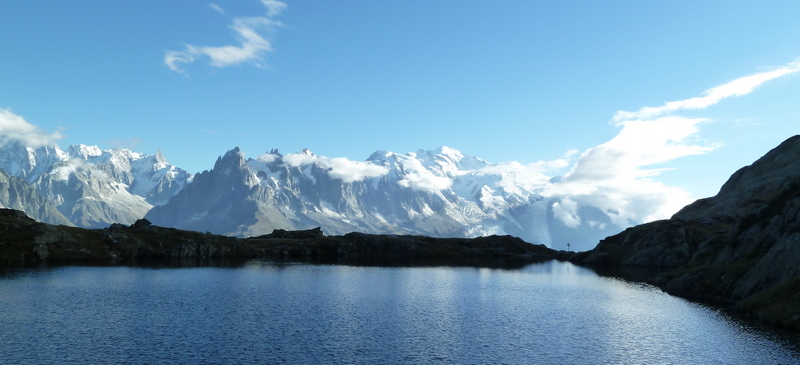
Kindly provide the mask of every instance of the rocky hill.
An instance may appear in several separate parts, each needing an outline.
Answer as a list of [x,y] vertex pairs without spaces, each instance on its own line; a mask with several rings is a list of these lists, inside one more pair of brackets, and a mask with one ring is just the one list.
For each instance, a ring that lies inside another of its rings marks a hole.
[[800,136],[793,136],[751,165],[743,168],[732,175],[716,196],[699,200],[684,208],[669,219],[636,226],[603,240],[591,251],[576,254],[571,260],[586,265],[615,265],[661,267],[668,270],[653,279],[654,283],[675,294],[724,302],[769,321],[800,329]]
[[542,245],[534,245],[510,236],[495,236],[472,238],[436,238],[417,236],[372,235],[352,232],[341,236],[324,236],[320,229],[297,231],[276,230],[271,234],[248,238],[238,238],[155,226],[142,218],[131,225],[113,224],[104,230],[52,225],[35,221],[19,210],[0,209],[0,265],[15,265],[45,262],[118,261],[166,259],[245,258],[279,258],[309,260],[371,260],[412,259],[416,262],[427,259],[464,259],[480,265],[490,259],[513,259],[524,262],[529,262],[554,258],[557,252]]

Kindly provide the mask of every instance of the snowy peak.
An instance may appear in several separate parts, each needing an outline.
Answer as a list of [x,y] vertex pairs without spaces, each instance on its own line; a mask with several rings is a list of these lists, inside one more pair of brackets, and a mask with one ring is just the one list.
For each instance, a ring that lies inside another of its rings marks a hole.
[[125,149],[103,150],[96,146],[72,145],[65,152],[56,145],[36,147],[27,147],[17,143],[8,143],[0,148],[0,169],[5,169],[10,175],[26,179],[37,192],[55,204],[60,212],[76,225],[86,227],[101,227],[113,223],[131,223],[142,216],[154,205],[164,204],[192,178],[187,172],[170,165],[159,151],[155,157]]
[[51,165],[68,158],[68,154],[56,146],[27,147],[16,141],[12,141],[0,147],[0,167],[12,176],[20,177],[28,181],[32,181],[38,176],[47,171]]
[[[550,196],[551,178],[517,162],[491,163],[448,147],[401,154],[379,149],[363,162],[317,155],[306,149],[296,153],[282,154],[274,150],[246,161],[237,147],[217,159],[214,169],[201,174],[169,203],[153,209],[147,216],[154,224],[243,236],[265,234],[276,228],[303,229],[320,226],[329,234],[342,234],[355,231],[374,233],[417,234],[433,236],[473,236],[499,234],[511,234],[536,243],[571,242],[576,248],[581,240],[591,244],[615,231],[596,212],[578,207],[570,201]],[[574,222],[581,219],[598,223],[579,227]],[[564,217],[572,218],[568,227],[564,222]]]
[[608,219],[613,214],[558,194],[559,181],[517,162],[491,163],[446,146],[402,154],[379,149],[363,161],[314,154],[308,148],[296,153],[282,154],[277,149],[247,160],[237,146],[217,158],[213,169],[193,176],[169,163],[160,150],[152,156],[125,149],[102,150],[96,146],[72,145],[65,151],[54,145],[34,148],[8,143],[0,148],[0,168],[25,180],[75,225],[101,227],[113,223],[131,223],[145,214],[154,224],[243,236],[270,233],[274,228],[303,229],[321,226],[327,233],[340,234],[351,232],[410,234],[469,237],[482,235],[511,234],[530,242],[550,244],[570,242],[578,249],[580,241],[590,245],[620,229]]
[[449,147],[443,146],[433,150],[420,150],[413,154],[409,154],[419,159],[422,164],[426,166],[438,166],[445,170],[451,170],[451,167],[458,167],[459,163],[465,156],[459,151]]
[[83,160],[87,160],[91,157],[101,156],[102,150],[96,146],[90,146],[79,144],[77,145],[71,145],[68,149],[68,154],[74,158],[82,158]]
[[217,170],[237,168],[244,166],[245,162],[244,158],[238,146],[233,149],[228,151],[222,156],[218,157],[213,170]]
[[207,173],[214,178],[215,184],[222,184],[238,186],[243,184],[247,189],[259,183],[258,179],[255,175],[247,166],[247,162],[244,158],[239,148],[235,147],[234,149],[228,151],[222,156],[218,158],[212,170]]

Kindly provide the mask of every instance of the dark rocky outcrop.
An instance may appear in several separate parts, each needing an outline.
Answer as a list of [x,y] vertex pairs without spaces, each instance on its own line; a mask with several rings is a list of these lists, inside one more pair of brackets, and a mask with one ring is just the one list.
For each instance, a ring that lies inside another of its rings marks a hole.
[[256,237],[257,238],[282,238],[297,239],[316,238],[323,237],[323,233],[321,227],[316,227],[316,228],[305,230],[299,230],[289,231],[282,229],[276,229],[270,234],[265,235]]
[[576,254],[571,259],[575,262],[587,265],[615,265],[661,267],[666,270],[651,281],[674,294],[728,303],[765,320],[800,329],[800,136],[793,136],[751,165],[743,168],[732,175],[715,197],[699,200],[682,209],[671,218],[630,228],[617,235],[604,239],[593,250]]
[[110,260],[193,259],[220,258],[277,258],[307,260],[331,259],[344,260],[448,258],[447,259],[477,259],[512,258],[528,262],[554,258],[556,252],[543,245],[534,245],[510,236],[496,236],[473,238],[436,238],[417,236],[376,235],[352,233],[341,236],[324,236],[320,228],[302,231],[277,230],[271,234],[252,238],[240,238],[154,226],[143,218],[132,225],[114,224],[104,229],[87,229],[38,223],[19,210],[0,209],[0,265],[27,264],[42,262],[75,262],[81,260]]

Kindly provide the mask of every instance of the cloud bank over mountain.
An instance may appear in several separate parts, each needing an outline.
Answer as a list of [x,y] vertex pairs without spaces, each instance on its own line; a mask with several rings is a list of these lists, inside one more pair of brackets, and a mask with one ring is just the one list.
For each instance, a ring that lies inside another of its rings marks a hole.
[[29,123],[22,117],[13,113],[9,110],[0,108],[0,148],[10,142],[17,141],[27,146],[34,147],[39,147],[53,144],[64,136],[59,131],[49,133],[45,132],[38,127]]
[[749,94],[765,82],[800,71],[800,60],[770,70],[739,78],[708,90],[700,96],[666,103],[657,107],[646,106],[634,112],[618,111],[610,123],[620,129],[617,135],[607,142],[582,152],[570,169],[545,195],[565,199],[553,207],[564,224],[569,225],[581,224],[575,214],[576,205],[591,206],[601,210],[617,225],[622,226],[666,218],[696,198],[681,188],[665,185],[657,180],[658,174],[670,168],[656,167],[683,157],[708,153],[718,148],[721,144],[704,142],[700,134],[700,126],[709,119],[688,117],[676,114],[681,111],[705,109],[728,98]]

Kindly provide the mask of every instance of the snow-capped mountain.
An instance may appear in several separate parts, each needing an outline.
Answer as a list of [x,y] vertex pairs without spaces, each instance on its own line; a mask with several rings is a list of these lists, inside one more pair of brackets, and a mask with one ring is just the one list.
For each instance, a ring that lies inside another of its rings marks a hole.
[[0,148],[0,167],[10,175],[18,177],[26,181],[41,195],[51,202],[72,223],[78,226],[91,228],[106,227],[111,223],[129,224],[142,217],[154,206],[165,203],[191,180],[191,175],[185,171],[169,164],[159,151],[154,155],[147,155],[124,149],[102,150],[95,146],[73,145],[64,151],[56,145],[36,147],[29,147],[17,142],[10,142]]
[[[530,242],[547,244],[555,248],[564,248],[570,242],[573,249],[590,249],[601,239],[628,227],[611,219],[616,211],[577,202],[557,192],[558,178],[551,178],[517,162],[491,163],[447,147],[404,154],[382,151],[375,152],[365,162],[319,156],[307,151],[284,155],[274,150],[254,159],[245,159],[237,147],[218,159],[213,169],[192,176],[185,171],[169,164],[162,154],[148,155],[125,149],[102,150],[95,146],[75,145],[63,150],[56,145],[29,147],[14,141],[0,146],[0,168],[29,186],[74,225],[95,228],[117,223],[129,224],[145,216],[155,224],[199,231],[242,236],[251,236],[269,233],[274,229],[305,229],[321,226],[327,234],[342,234],[354,231],[384,234],[415,234],[439,237],[470,237],[495,234],[511,234]],[[65,224],[56,214],[40,214],[40,219],[50,223]],[[27,210],[47,209],[39,204],[23,210],[34,216],[38,214]],[[25,201],[37,202],[41,200],[31,194]],[[0,200],[0,206],[11,205]]]
[[25,211],[30,217],[39,221],[48,222],[52,224],[67,225],[73,225],[67,218],[63,216],[49,200],[39,194],[28,182],[21,178],[8,175],[4,170],[0,170],[0,207]]
[[157,225],[239,236],[251,236],[269,233],[274,229],[303,229],[321,226],[327,234],[342,234],[353,231],[390,234],[416,234],[440,237],[452,236],[467,237],[496,234],[510,234],[534,243],[542,243],[561,248],[570,241],[575,249],[590,249],[601,239],[624,228],[613,225],[605,213],[585,206],[574,210],[577,219],[593,223],[569,227],[562,219],[554,219],[554,209],[569,202],[547,194],[553,179],[516,162],[490,163],[447,147],[403,155],[379,150],[363,162],[314,155],[308,149],[300,153],[283,155],[274,150],[255,159],[245,159],[237,147],[217,160],[213,169],[196,175],[193,181],[164,205],[153,208],[145,217]]

